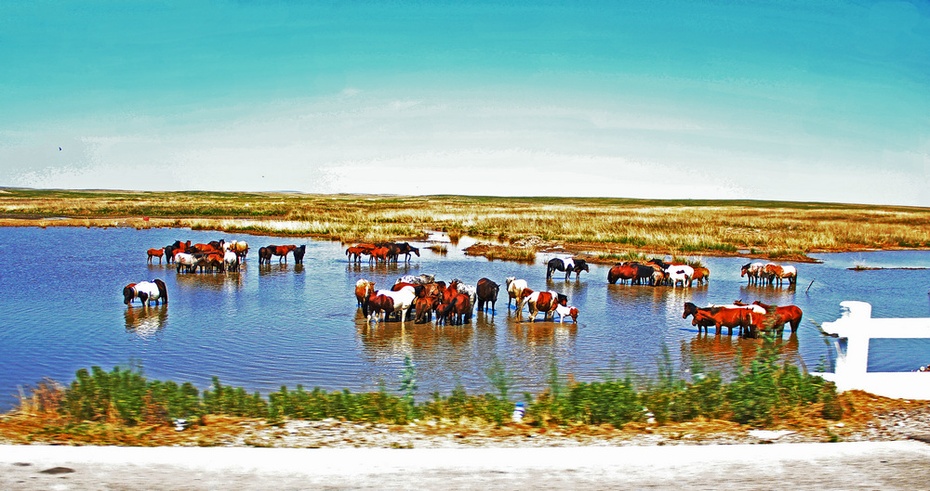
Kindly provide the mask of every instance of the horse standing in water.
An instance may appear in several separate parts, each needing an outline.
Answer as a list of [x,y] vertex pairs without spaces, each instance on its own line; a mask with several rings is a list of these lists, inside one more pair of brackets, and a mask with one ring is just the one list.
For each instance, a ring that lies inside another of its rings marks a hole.
[[546,278],[547,280],[551,279],[554,270],[565,271],[565,279],[567,282],[572,271],[576,273],[576,280],[578,279],[581,271],[589,271],[589,268],[584,259],[578,259],[568,258],[564,260],[557,258],[552,258],[547,264],[547,271]]
[[143,306],[147,306],[153,300],[157,306],[160,300],[165,306],[168,301],[168,295],[165,283],[160,279],[156,279],[150,282],[144,281],[137,283],[130,283],[123,288],[124,304],[130,306],[132,302],[136,297],[140,300]]
[[[297,246],[293,244],[279,246],[275,245],[270,245],[265,247],[266,250],[269,251],[271,256],[279,256],[279,264],[282,260],[286,265],[287,261],[287,254],[297,249]],[[267,258],[270,260],[270,256]]]
[[295,264],[303,264],[303,260],[306,250],[306,244],[302,244],[301,246],[296,247],[293,251],[294,258]]
[[149,264],[153,264],[153,258],[157,257],[160,265],[162,262],[162,258],[164,255],[165,250],[162,248],[158,249],[152,248],[147,251],[147,261]]
[[511,304],[511,300],[514,300],[516,305],[516,310],[518,317],[522,315],[523,297],[523,291],[528,288],[526,280],[522,279],[516,279],[513,277],[506,277],[506,286],[508,294],[508,311]]
[[492,314],[495,314],[495,306],[499,291],[499,285],[488,278],[482,278],[477,281],[476,289],[477,307],[478,311],[484,310],[484,312],[487,312],[487,307],[490,303]]

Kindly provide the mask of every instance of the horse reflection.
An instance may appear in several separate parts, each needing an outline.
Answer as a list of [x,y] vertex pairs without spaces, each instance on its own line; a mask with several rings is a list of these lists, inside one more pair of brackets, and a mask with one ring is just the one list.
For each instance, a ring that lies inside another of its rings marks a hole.
[[687,366],[691,360],[699,361],[707,370],[718,371],[727,376],[735,372],[736,362],[740,363],[743,369],[748,369],[765,343],[774,342],[776,351],[782,361],[797,361],[803,368],[804,364],[800,356],[798,337],[796,333],[791,333],[787,339],[779,337],[772,341],[739,337],[716,336],[712,333],[704,333],[697,335],[688,342],[682,342],[682,356],[683,366]]
[[529,346],[554,345],[575,338],[578,331],[578,325],[573,323],[565,324],[548,322],[546,323],[513,323],[510,327],[510,332],[513,337]]
[[168,315],[168,306],[163,304],[142,309],[128,308],[124,311],[125,327],[128,332],[132,332],[141,337],[149,337],[164,328]]
[[459,326],[437,327],[431,323],[421,324],[407,323],[403,325],[393,322],[370,325],[359,309],[355,316],[357,336],[366,350],[374,353],[389,352],[397,352],[401,347],[410,348],[425,352],[447,351],[464,353],[474,333],[473,328]]

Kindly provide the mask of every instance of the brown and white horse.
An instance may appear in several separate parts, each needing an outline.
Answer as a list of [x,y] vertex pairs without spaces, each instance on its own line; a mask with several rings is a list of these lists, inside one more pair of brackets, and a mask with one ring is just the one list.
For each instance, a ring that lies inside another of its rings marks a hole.
[[150,282],[144,281],[137,283],[130,283],[123,288],[124,304],[130,306],[132,302],[136,297],[140,300],[143,306],[148,306],[150,302],[167,304],[168,300],[168,295],[165,283],[160,279],[155,279]]

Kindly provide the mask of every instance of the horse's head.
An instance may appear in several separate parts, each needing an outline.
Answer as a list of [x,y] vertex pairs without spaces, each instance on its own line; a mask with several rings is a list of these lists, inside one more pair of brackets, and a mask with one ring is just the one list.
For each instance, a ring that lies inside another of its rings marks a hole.
[[574,271],[577,272],[584,271],[589,272],[589,267],[586,262],[586,261],[582,259],[579,259],[575,261]]
[[684,305],[684,310],[682,316],[683,319],[687,318],[690,315],[694,315],[697,311],[697,306],[694,304],[690,302],[686,302]]
[[124,297],[124,304],[129,305],[135,296],[135,283],[131,283],[124,287],[122,292]]

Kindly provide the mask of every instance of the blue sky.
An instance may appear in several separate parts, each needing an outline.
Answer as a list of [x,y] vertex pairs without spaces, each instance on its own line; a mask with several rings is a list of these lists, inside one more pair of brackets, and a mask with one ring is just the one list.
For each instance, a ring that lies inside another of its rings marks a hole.
[[461,2],[209,2],[11,1],[0,5],[0,186],[158,190],[294,191],[339,193],[604,196],[658,198],[753,198],[930,206],[930,3],[853,1]]

